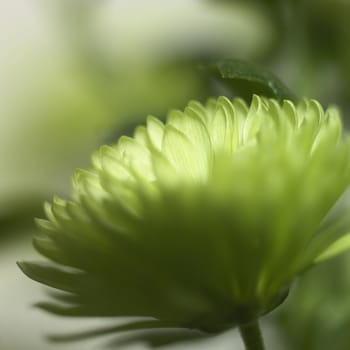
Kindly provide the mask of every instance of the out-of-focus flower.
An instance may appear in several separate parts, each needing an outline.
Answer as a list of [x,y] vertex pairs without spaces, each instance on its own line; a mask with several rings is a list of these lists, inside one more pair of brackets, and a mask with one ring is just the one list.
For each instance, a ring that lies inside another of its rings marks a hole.
[[[151,317],[154,327],[194,328],[206,332],[215,332],[252,321],[273,309],[282,301],[294,277],[315,263],[337,254],[349,247],[349,239],[339,218],[323,219],[350,183],[349,141],[342,134],[342,125],[337,109],[331,108],[326,111],[314,100],[305,100],[296,106],[285,100],[282,106],[276,101],[255,96],[250,107],[240,99],[229,100],[223,97],[206,103],[190,102],[184,112],[171,111],[165,124],[153,117],[147,118],[147,125],[137,128],[133,138],[122,137],[116,145],[103,147],[93,155],[91,170],[77,170],[73,178],[74,198],[68,201],[57,198],[45,207],[48,220],[37,220],[44,234],[33,239],[36,249],[55,264],[20,263],[22,270],[33,279],[64,292],[55,295],[56,302],[39,304],[42,308],[57,314],[81,316],[128,316]],[[147,327],[141,322],[139,328]]]

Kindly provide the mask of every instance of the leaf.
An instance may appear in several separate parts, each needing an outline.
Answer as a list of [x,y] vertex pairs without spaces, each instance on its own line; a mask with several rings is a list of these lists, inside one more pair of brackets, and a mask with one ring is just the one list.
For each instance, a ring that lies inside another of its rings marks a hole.
[[241,91],[242,96],[248,93],[250,96],[254,94],[262,94],[268,97],[273,97],[280,101],[287,100],[296,101],[296,97],[274,74],[262,67],[248,62],[236,59],[229,59],[225,60],[221,60],[211,64],[199,66],[200,68],[210,73],[214,76],[229,83],[230,86],[235,90]]
[[316,258],[314,261],[315,264],[319,263],[334,257],[340,254],[345,252],[350,249],[350,233],[347,233],[347,234],[343,236],[337,240],[318,256]]

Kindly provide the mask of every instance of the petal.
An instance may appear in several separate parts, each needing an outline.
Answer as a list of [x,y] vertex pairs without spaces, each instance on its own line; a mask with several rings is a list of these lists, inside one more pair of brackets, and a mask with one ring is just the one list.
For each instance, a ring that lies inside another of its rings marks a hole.
[[207,178],[209,169],[209,161],[208,159],[210,155],[207,149],[200,149],[193,144],[183,132],[169,124],[166,126],[162,146],[162,151],[175,170],[180,179],[188,179],[196,181],[202,181]]
[[350,248],[350,233],[348,233],[343,236],[330,245],[330,246],[319,255],[315,258],[314,263],[316,264],[324,261],[337,256],[349,250]]
[[152,145],[156,150],[160,150],[161,148],[163,138],[164,134],[164,125],[159,119],[152,117],[154,116],[149,116],[147,119],[147,132]]

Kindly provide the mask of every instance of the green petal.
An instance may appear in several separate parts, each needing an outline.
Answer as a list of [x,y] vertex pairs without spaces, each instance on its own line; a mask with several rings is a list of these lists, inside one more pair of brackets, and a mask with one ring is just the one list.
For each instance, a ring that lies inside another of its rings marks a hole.
[[315,264],[322,262],[329,259],[337,256],[345,252],[350,249],[350,233],[347,233],[332,244],[324,251],[318,256],[316,258],[314,261]]
[[114,348],[118,348],[130,345],[136,343],[140,343],[147,344],[148,347],[153,348],[158,348],[163,347],[170,344],[175,344],[185,342],[190,342],[196,340],[208,339],[214,336],[211,334],[207,334],[197,330],[188,328],[187,329],[181,328],[174,328],[172,329],[165,329],[160,331],[156,330],[151,330],[146,332],[138,333],[118,338],[108,344],[108,347]]
[[145,321],[137,321],[125,324],[115,326],[111,326],[107,327],[78,333],[60,335],[50,335],[48,338],[49,340],[57,343],[77,341],[80,340],[84,340],[98,336],[123,332],[134,330],[159,329],[157,328],[170,328],[178,326],[176,323],[156,320],[147,320]]
[[[235,148],[239,142],[239,134],[240,126],[238,121],[234,114],[234,110],[231,103],[225,98],[221,97],[218,101],[215,112],[213,116],[208,124],[208,128],[210,131],[210,137],[213,148],[215,152],[225,151],[232,152],[232,144]],[[235,123],[237,127],[236,128],[232,128],[233,123]]]
[[79,273],[66,272],[61,269],[41,263],[18,262],[17,264],[24,273],[29,276],[33,279],[39,282],[47,284],[49,286],[68,292],[72,292],[77,291],[75,287],[77,283]]
[[147,132],[152,145],[156,150],[160,151],[161,149],[164,132],[164,124],[158,119],[154,117],[150,116],[147,119]]
[[204,180],[208,176],[209,162],[208,158],[210,157],[207,149],[201,149],[196,146],[185,134],[170,124],[166,126],[162,146],[162,151],[174,168],[179,179],[183,180],[187,178],[192,181],[196,179]]

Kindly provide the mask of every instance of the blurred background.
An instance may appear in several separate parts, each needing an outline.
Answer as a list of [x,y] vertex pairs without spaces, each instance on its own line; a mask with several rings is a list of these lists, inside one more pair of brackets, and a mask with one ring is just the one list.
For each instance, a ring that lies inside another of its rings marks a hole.
[[[36,229],[32,218],[42,216],[42,203],[56,194],[67,197],[70,192],[70,175],[76,167],[88,167],[91,152],[101,144],[113,142],[122,134],[129,133],[150,114],[163,118],[169,109],[184,107],[190,99],[205,101],[207,97],[219,94],[220,90],[198,68],[199,64],[216,59],[237,58],[260,64],[275,73],[296,95],[319,99],[323,105],[336,104],[341,107],[346,125],[350,122],[350,28],[348,24],[350,0],[226,0],[177,0],[0,0],[0,160],[1,164],[0,207],[0,349],[14,350],[31,349],[94,349],[103,347],[103,340],[58,345],[48,343],[43,336],[51,332],[68,331],[101,325],[105,320],[69,320],[46,315],[31,306],[45,296],[45,289],[24,277],[14,263],[18,260],[37,258],[31,246],[31,238]],[[284,305],[263,321],[269,349],[344,350],[350,349],[350,255],[345,255],[306,273],[297,281]],[[205,342],[172,346],[178,349],[243,349],[235,330]],[[144,344],[135,344],[130,349],[147,349]]]

